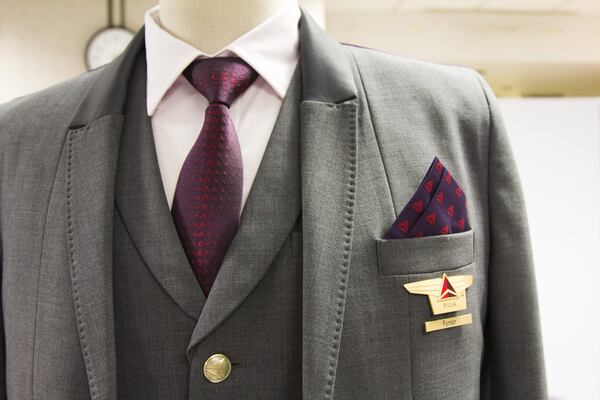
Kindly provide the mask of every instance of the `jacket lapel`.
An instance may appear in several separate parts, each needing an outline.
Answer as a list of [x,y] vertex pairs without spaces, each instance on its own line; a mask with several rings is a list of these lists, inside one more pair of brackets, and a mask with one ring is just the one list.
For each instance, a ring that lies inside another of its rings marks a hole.
[[116,156],[118,152],[118,132],[122,123],[122,117],[111,115],[98,120],[84,128],[69,130],[67,140],[67,173],[66,196],[67,234],[72,291],[80,340],[93,399],[116,399],[115,383],[116,377],[115,345],[114,332],[112,270],[112,239],[113,191]]
[[114,205],[114,189],[121,130],[123,122],[122,107],[124,103],[129,73],[138,52],[143,44],[143,29],[124,52],[110,64],[97,72],[69,126],[67,137],[67,171],[66,194],[67,235],[72,291],[80,340],[92,399],[116,399],[116,364],[113,305],[112,244]]
[[344,314],[353,236],[353,221],[355,198],[355,183],[357,172],[357,99],[350,55],[340,44],[325,33],[308,14],[302,12],[300,41],[303,73],[303,101],[300,108],[301,136],[301,159],[303,246],[303,399],[331,399],[333,395]]

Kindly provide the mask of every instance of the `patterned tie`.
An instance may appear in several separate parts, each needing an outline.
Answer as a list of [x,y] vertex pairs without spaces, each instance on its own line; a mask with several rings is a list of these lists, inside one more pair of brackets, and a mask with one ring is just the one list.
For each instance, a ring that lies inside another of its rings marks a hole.
[[190,64],[183,73],[187,80],[210,102],[205,112],[205,120],[197,140],[188,155],[180,172],[176,188],[171,212],[181,241],[199,283],[205,295],[209,293],[227,250],[238,228],[241,208],[243,183],[243,168],[240,145],[228,110],[233,101],[251,85],[258,75],[252,68],[239,57],[215,57],[199,59]]

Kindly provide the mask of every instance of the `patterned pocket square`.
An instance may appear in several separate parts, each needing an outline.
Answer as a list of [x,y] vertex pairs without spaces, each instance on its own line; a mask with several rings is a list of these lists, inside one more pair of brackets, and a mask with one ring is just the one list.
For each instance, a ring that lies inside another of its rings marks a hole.
[[415,193],[400,213],[393,224],[385,235],[383,239],[397,239],[439,235],[462,232],[470,229],[468,221],[466,204],[466,196],[449,171],[436,156],[433,161]]

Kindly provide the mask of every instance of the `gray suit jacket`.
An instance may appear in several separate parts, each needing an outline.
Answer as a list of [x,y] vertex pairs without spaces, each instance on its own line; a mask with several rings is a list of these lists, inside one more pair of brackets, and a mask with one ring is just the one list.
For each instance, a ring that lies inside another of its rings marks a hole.
[[[511,148],[493,91],[477,72],[465,67],[436,64],[339,43],[330,37],[303,11],[300,23],[301,40],[302,101],[300,105],[303,244],[302,377],[304,399],[398,398],[417,399],[542,399],[547,397],[535,281],[525,205]],[[112,263],[112,223],[116,164],[127,84],[134,60],[143,45],[143,28],[125,51],[110,64],[0,106],[0,227],[2,274],[2,333],[0,397],[47,399],[42,383],[82,359],[92,399],[116,399]],[[422,238],[386,240],[381,238],[417,187],[431,160],[437,155],[467,193],[470,232]],[[444,272],[450,275],[473,275],[474,283],[466,292],[473,324],[426,334],[423,323],[434,318],[426,297],[408,294],[403,284],[438,277]],[[71,291],[73,304],[42,304],[44,292]],[[49,321],[37,311],[42,307],[60,307],[60,319]],[[60,357],[39,363],[46,346],[55,346]],[[64,269],[66,279],[45,279],[45,273]],[[64,191],[64,202],[51,201],[54,190]],[[56,225],[50,215],[64,215],[65,225]],[[39,340],[41,330],[54,341]],[[78,346],[74,346],[66,337],[78,337]],[[52,362],[57,368],[40,368]]]

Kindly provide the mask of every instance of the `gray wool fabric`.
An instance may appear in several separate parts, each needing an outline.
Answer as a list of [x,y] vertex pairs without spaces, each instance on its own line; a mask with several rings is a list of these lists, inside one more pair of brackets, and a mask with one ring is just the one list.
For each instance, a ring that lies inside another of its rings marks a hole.
[[[240,226],[207,299],[202,294],[176,235],[162,186],[148,117],[145,113],[144,28],[114,62],[39,92],[0,105],[0,231],[2,279],[0,399],[301,399],[305,400],[404,399],[547,399],[542,343],[527,216],[518,171],[495,96],[486,81],[473,69],[421,61],[337,42],[323,31],[303,9],[300,24],[300,59],[243,212]],[[386,240],[382,237],[416,189],[434,156],[441,160],[467,195],[470,231],[434,237]],[[467,310],[445,315],[472,314],[472,324],[426,333],[423,323],[435,319],[427,297],[406,292],[404,284],[443,276],[473,275],[473,284],[466,290]],[[206,358],[215,353],[227,354],[233,365],[230,377],[218,384],[207,382],[201,369]]]

